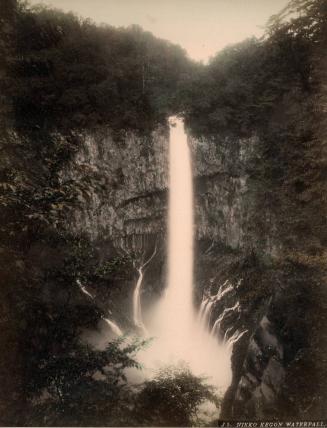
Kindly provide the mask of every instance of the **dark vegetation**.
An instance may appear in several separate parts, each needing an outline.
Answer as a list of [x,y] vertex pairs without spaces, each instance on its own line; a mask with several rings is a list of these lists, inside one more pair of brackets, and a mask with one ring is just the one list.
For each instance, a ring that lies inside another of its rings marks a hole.
[[134,415],[135,419],[135,423],[141,426],[201,426],[206,422],[201,419],[199,412],[199,406],[206,402],[211,402],[218,406],[219,400],[215,393],[215,389],[206,383],[206,379],[195,377],[186,367],[165,367],[159,371],[156,377],[152,380],[147,381],[137,396]]
[[[188,425],[196,419],[195,409],[205,399],[213,399],[213,391],[188,373],[162,373],[138,394],[130,392],[123,377],[122,368],[136,366],[134,355],[141,344],[111,343],[105,351],[93,351],[77,339],[82,328],[94,328],[110,306],[92,305],[85,300],[76,286],[77,278],[104,288],[109,283],[114,290],[116,275],[129,275],[131,262],[113,253],[103,258],[87,238],[71,235],[64,230],[65,219],[78,203],[79,188],[60,185],[59,173],[78,149],[80,143],[77,131],[108,127],[118,134],[129,130],[146,135],[171,114],[183,114],[192,133],[196,136],[210,138],[245,137],[258,134],[261,140],[261,158],[254,170],[255,178],[261,185],[256,193],[258,234],[266,233],[260,213],[265,206],[277,217],[278,237],[284,248],[283,259],[278,260],[276,270],[284,275],[287,290],[279,302],[280,320],[285,322],[284,339],[308,351],[297,354],[298,349],[288,349],[289,378],[285,387],[286,416],[309,409],[307,414],[321,416],[325,396],[326,363],[320,354],[326,349],[326,303],[325,278],[327,231],[325,220],[326,149],[324,144],[326,125],[323,115],[326,97],[326,33],[327,5],[324,0],[293,0],[285,11],[271,20],[262,40],[251,39],[223,50],[206,66],[192,63],[181,48],[134,27],[123,29],[96,26],[90,22],[55,10],[36,8],[10,0],[3,0],[0,15],[0,83],[1,87],[0,122],[1,165],[0,176],[1,298],[0,425],[131,425],[134,419],[138,424],[173,425]],[[263,288],[255,296],[252,288],[244,297],[252,300],[265,298],[269,290]],[[308,319],[301,319],[298,308],[304,295]],[[287,13],[298,9],[300,16],[292,18]],[[296,329],[302,332],[296,341],[291,335]],[[153,413],[152,401],[162,397]],[[93,375],[99,371],[102,375],[101,380]],[[171,401],[172,392],[179,398]]]
[[21,5],[17,18],[17,48],[18,58],[14,66],[17,92],[13,94],[18,126],[33,126],[57,129],[91,128],[97,125],[105,124],[116,130],[129,129],[145,131],[164,121],[168,114],[176,110],[178,89],[189,68],[189,63],[184,52],[180,47],[156,38],[150,33],[144,32],[140,27],[134,26],[127,29],[117,29],[109,26],[97,27],[88,20],[81,19],[72,14],[66,14],[59,11],[43,8],[30,9],[26,6]]
[[[185,111],[189,125],[195,134],[201,136],[233,135],[239,137],[251,135],[269,128],[269,133],[283,131],[282,137],[291,136],[290,129],[285,129],[286,124],[299,127],[300,118],[294,117],[301,112],[301,107],[308,104],[306,98],[320,91],[325,75],[325,61],[324,48],[326,44],[326,3],[321,0],[293,0],[283,12],[271,18],[266,28],[265,36],[260,40],[253,38],[232,46],[228,46],[211,59],[208,67],[202,67],[196,75],[194,83],[186,93],[189,97]],[[282,106],[286,115],[277,116]],[[288,18],[293,13],[299,13],[300,17]],[[304,124],[309,128],[312,124],[310,119]],[[286,110],[292,105],[291,111]],[[275,120],[271,127],[270,121]]]

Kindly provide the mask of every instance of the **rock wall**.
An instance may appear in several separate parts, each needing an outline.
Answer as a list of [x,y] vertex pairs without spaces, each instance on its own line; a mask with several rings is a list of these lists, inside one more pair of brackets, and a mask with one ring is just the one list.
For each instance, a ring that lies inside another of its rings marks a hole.
[[[279,243],[276,237],[276,228],[274,216],[266,207],[260,206],[260,197],[262,190],[259,173],[261,153],[261,140],[255,135],[248,139],[216,138],[198,139],[190,136],[189,140],[192,150],[195,175],[196,220],[198,240],[212,239],[234,249],[243,249],[247,251],[252,248],[259,249],[272,256],[277,255],[279,247]],[[258,222],[258,212],[260,208],[260,222]]]
[[[68,221],[70,229],[86,231],[93,239],[104,234],[110,237],[119,237],[123,235],[164,233],[166,228],[168,170],[167,159],[169,132],[167,128],[161,127],[148,136],[138,136],[130,132],[116,140],[109,129],[102,129],[92,133],[79,135],[81,145],[72,162],[61,174],[61,185],[74,182],[80,190],[78,197],[79,204]],[[189,135],[189,142],[192,152],[195,187],[196,221],[197,240],[210,239],[235,249],[247,249],[260,246],[268,254],[278,254],[278,241],[274,236],[275,227],[274,219],[267,209],[259,211],[264,230],[259,230],[256,223],[260,189],[260,177],[255,176],[257,165],[260,160],[260,142],[257,136],[247,139],[232,140],[228,139],[197,139]]]
[[79,204],[73,212],[73,216],[69,221],[69,227],[76,232],[81,231],[85,232],[93,239],[100,237],[119,238],[123,236],[161,233],[165,230],[167,175],[167,149],[168,129],[161,127],[148,136],[138,136],[130,132],[115,138],[109,129],[101,129],[96,132],[80,135],[81,146],[73,160],[61,175],[61,185],[73,181],[80,190],[78,197]]
[[[95,245],[100,247],[104,258],[115,255],[131,257],[131,264],[123,280],[116,280],[115,287],[120,291],[110,298],[113,319],[125,328],[129,329],[133,327],[133,292],[139,274],[137,270],[150,256],[157,246],[156,256],[146,270],[142,286],[142,301],[144,305],[161,293],[164,286],[166,269],[165,240],[166,230],[168,166],[167,161],[169,134],[168,127],[161,126],[148,135],[138,135],[132,132],[121,132],[118,137],[110,129],[104,128],[77,135],[79,146],[72,159],[60,175],[60,185],[64,187],[68,185],[77,190],[77,201],[68,218],[64,218],[63,227],[76,235],[85,234]],[[99,296],[100,300],[108,301],[108,292],[102,288],[96,291],[93,287],[93,292]]]

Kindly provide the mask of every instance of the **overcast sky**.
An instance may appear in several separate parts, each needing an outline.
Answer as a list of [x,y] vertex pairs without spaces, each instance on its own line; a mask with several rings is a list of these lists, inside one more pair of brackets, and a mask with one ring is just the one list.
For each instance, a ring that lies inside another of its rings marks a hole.
[[98,23],[107,23],[114,26],[127,26],[133,24],[138,24],[155,35],[181,45],[188,53],[191,58],[205,61],[226,45],[240,41],[252,35],[260,36],[263,31],[262,27],[270,16],[278,12],[287,4],[289,0],[40,0],[30,0],[32,4],[40,3],[51,5],[66,11],[73,11],[84,17],[88,17]]

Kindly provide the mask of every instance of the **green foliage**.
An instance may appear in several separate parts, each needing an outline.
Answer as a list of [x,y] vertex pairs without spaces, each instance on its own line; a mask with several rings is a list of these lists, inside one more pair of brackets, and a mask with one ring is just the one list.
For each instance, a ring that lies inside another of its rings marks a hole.
[[113,417],[117,418],[117,414],[126,406],[125,399],[125,391],[127,387],[124,370],[131,367],[140,368],[132,356],[140,348],[140,343],[125,344],[122,338],[120,341],[110,343],[104,351],[94,351],[76,342],[70,343],[69,348],[59,354],[52,354],[47,358],[38,360],[38,369],[33,380],[33,387],[38,387],[30,415],[29,423],[36,424],[44,424],[52,426],[111,425]]
[[292,0],[277,14],[272,16],[268,22],[267,29],[267,35],[273,35],[278,32],[287,30],[289,32],[314,41],[318,43],[322,41],[327,20],[327,6],[325,0]]
[[194,376],[187,367],[179,367],[169,366],[159,370],[155,378],[144,383],[143,388],[136,399],[135,418],[143,426],[194,426],[203,423],[198,416],[199,406],[208,401],[218,405],[219,400],[215,393],[214,388],[206,383],[204,378]]
[[[324,55],[326,44],[326,2],[321,0],[292,1],[283,12],[270,20],[265,37],[260,40],[250,39],[238,44],[227,47],[215,56],[190,88],[189,103],[186,116],[189,126],[195,135],[216,135],[249,136],[259,131],[265,133],[265,129],[279,104],[288,96],[294,98],[301,92],[301,97],[310,95],[317,87],[321,80],[317,81],[315,70],[318,62]],[[296,11],[296,15],[287,20],[289,16]]]
[[127,256],[122,256],[124,257],[118,256],[120,257],[115,257],[99,266],[96,270],[95,274],[102,278],[104,278],[108,275],[121,271],[126,265],[127,263],[131,263],[131,258]]
[[143,130],[151,129],[154,125],[163,120],[167,114],[175,109],[177,104],[176,93],[180,81],[188,72],[189,65],[185,54],[181,48],[163,40],[158,39],[136,26],[125,29],[115,29],[109,26],[97,27],[88,20],[82,20],[73,15],[42,7],[32,8],[24,6],[18,15],[17,30],[18,50],[19,60],[16,65],[17,85],[14,94],[18,126],[38,126],[63,129],[86,128],[105,124],[116,130],[126,129]]

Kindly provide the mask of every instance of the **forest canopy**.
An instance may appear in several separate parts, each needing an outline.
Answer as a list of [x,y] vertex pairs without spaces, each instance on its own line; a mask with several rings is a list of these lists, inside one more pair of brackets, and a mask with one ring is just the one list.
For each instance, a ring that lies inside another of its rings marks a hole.
[[325,54],[327,43],[327,3],[323,0],[293,0],[278,14],[273,16],[268,22],[264,36],[260,39],[251,38],[235,45],[228,46],[212,58],[207,67],[203,67],[201,73],[196,76],[196,80],[189,90],[186,114],[187,122],[196,135],[210,135],[227,134],[237,136],[249,136],[261,129],[265,129],[271,117],[289,95],[295,104],[318,91],[325,80],[326,61]]
[[21,126],[60,127],[64,129],[78,127],[87,128],[104,123],[114,129],[144,129],[153,127],[176,109],[178,88],[189,72],[190,62],[182,48],[169,42],[159,39],[135,25],[128,28],[115,28],[108,25],[97,26],[87,19],[79,18],[73,14],[41,6],[31,7],[24,3],[20,5],[17,15],[17,59],[13,65],[16,82],[14,95],[17,120]]
[[228,46],[212,58],[207,66],[192,61],[182,48],[167,41],[159,39],[135,25],[125,28],[115,28],[108,25],[97,26],[88,19],[80,18],[73,14],[42,6],[31,7],[25,2],[19,3],[16,19],[17,56],[12,65],[15,82],[12,93],[18,126],[70,129],[105,125],[115,129],[149,130],[164,122],[170,114],[183,114],[193,133],[211,135],[222,133],[249,135],[259,126],[264,126],[273,108],[287,93],[299,91],[311,92],[319,79],[316,72],[326,41],[326,3],[322,0],[294,0],[278,14],[272,17],[266,27],[265,35],[260,39],[252,38],[235,45]]

